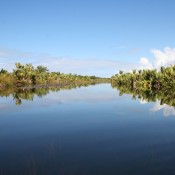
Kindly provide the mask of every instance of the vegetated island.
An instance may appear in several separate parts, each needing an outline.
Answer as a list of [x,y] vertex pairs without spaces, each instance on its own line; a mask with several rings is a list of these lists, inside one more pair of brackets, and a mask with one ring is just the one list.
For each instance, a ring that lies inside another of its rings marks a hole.
[[119,74],[117,74],[111,77],[112,87],[115,88],[120,91],[120,95],[125,94],[133,94],[133,99],[136,99],[136,97],[140,98],[141,100],[155,102],[160,99],[160,104],[163,105],[163,104],[167,104],[171,106],[175,106],[175,65],[165,68],[166,67],[161,67],[159,71],[156,69],[151,70],[147,69],[143,70],[137,70],[139,71],[133,70],[133,72],[131,73],[124,73],[123,71],[119,71]]
[[3,67],[0,71],[0,90],[2,90],[8,88],[17,88],[26,86],[33,86],[37,87],[37,86],[56,85],[66,85],[72,83],[76,83],[77,85],[82,84],[89,83],[87,84],[93,83],[110,82],[110,78],[102,78],[94,76],[85,76],[74,74],[66,74],[58,72],[49,72],[48,68],[44,66],[40,65],[35,68],[32,64],[28,64],[22,65],[21,63],[17,63],[15,64],[16,68],[12,71],[14,72],[8,72],[8,71],[3,69]]

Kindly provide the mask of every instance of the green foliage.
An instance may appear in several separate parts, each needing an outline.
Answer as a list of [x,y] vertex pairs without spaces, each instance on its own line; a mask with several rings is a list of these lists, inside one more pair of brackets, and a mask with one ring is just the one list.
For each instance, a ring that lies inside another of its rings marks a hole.
[[19,63],[17,63],[15,64],[16,68],[16,69],[13,70],[13,74],[16,81],[17,85],[26,84],[34,84],[35,82],[36,71],[35,71],[33,66],[31,65],[33,64],[29,64],[23,65]]
[[123,71],[121,70],[120,69],[119,74],[123,74]]
[[8,72],[9,71],[5,70],[2,68],[0,72],[0,74],[7,74]]
[[16,63],[15,65],[16,67],[13,71],[13,73],[9,73],[9,72],[3,69],[1,69],[0,74],[0,89],[4,89],[5,87],[14,86],[22,86],[26,85],[45,84],[60,84],[79,83],[91,83],[99,81],[104,82],[109,81],[109,79],[96,77],[94,76],[84,76],[73,74],[65,74],[58,72],[49,72],[48,68],[44,66],[40,65],[35,68],[34,68],[32,64],[26,64],[24,65],[20,63]]
[[133,73],[120,73],[113,76],[112,79],[113,84],[120,85],[127,85],[137,89],[144,88],[160,89],[161,88],[167,88],[169,89],[175,86],[175,66],[170,66],[172,67],[166,67],[168,68],[161,67],[160,71],[155,70],[157,69],[151,70],[139,70],[137,73],[136,70],[133,70]]
[[3,69],[1,69],[0,74],[0,89],[2,89],[7,88],[13,86],[14,80],[13,76],[10,72],[9,74],[8,71]]

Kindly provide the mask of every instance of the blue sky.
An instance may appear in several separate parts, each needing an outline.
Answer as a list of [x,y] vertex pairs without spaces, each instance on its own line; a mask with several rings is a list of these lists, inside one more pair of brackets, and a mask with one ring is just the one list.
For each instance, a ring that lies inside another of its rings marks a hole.
[[[110,76],[115,73],[120,69],[129,70],[133,68],[148,67],[155,67],[159,65],[175,62],[174,38],[175,24],[174,20],[175,16],[174,10],[175,4],[175,0],[159,0],[161,1],[151,0],[144,1],[136,0],[90,0],[86,1],[78,0],[32,0],[28,1],[22,0],[0,0],[0,67],[4,67],[12,70],[14,62],[19,61],[25,63],[33,63],[34,65],[43,64],[47,66],[52,71],[68,72],[101,76]],[[160,64],[156,64],[158,59]],[[165,56],[165,60],[161,61]]]

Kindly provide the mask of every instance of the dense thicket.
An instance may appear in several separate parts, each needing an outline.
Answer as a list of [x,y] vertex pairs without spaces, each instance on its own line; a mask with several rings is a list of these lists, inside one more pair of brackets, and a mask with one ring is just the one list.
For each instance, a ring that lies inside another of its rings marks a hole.
[[151,70],[138,70],[140,71],[133,70],[133,72],[131,73],[123,73],[123,71],[120,71],[119,74],[112,76],[112,80],[113,84],[120,86],[120,85],[134,88],[135,89],[159,89],[163,88],[169,90],[167,89],[171,89],[171,90],[175,88],[175,66],[171,66],[166,68],[162,67],[161,67],[160,71],[155,70],[157,69]]

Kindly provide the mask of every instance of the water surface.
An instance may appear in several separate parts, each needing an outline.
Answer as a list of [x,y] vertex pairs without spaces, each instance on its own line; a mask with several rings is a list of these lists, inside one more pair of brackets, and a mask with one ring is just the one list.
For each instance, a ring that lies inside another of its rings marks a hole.
[[[175,159],[175,112],[174,108],[165,104],[160,106],[160,101],[152,102],[147,102],[140,99],[132,100],[132,95],[124,95],[120,96],[118,91],[112,88],[110,84],[99,84],[99,85],[84,87],[68,90],[54,91],[50,90],[46,93],[38,95],[34,95],[26,100],[23,94],[12,94],[6,97],[0,97],[0,174],[3,175],[90,175],[114,175],[118,174],[123,175],[154,175],[175,174],[175,169],[174,165]],[[16,105],[16,100],[21,100],[20,105]],[[28,98],[29,95],[25,94]]]

